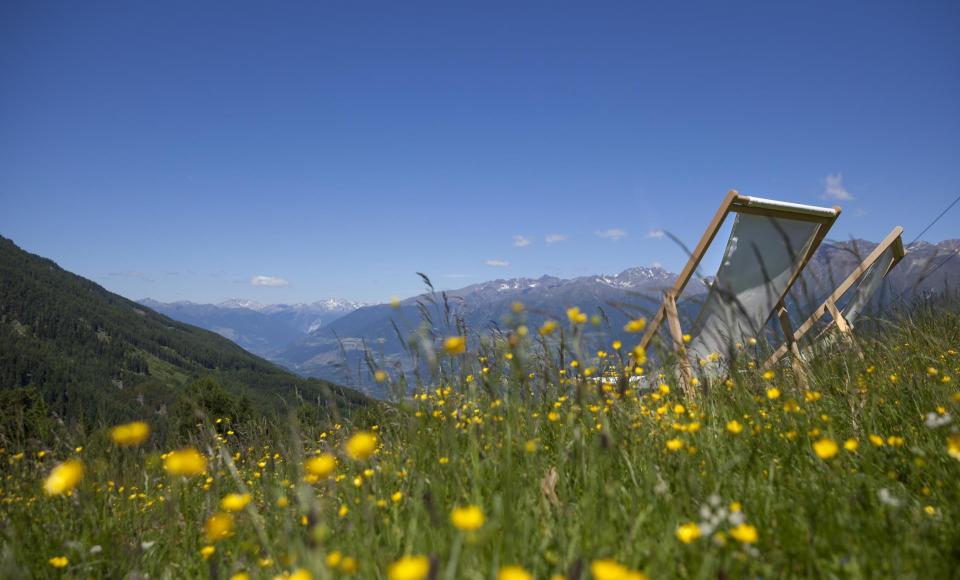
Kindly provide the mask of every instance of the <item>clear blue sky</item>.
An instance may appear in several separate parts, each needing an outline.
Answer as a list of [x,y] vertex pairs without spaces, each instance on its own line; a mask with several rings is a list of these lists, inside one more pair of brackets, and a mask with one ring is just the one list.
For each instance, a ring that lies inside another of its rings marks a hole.
[[[960,192],[960,10],[958,2],[479,2],[60,2],[7,0],[0,10],[0,234],[128,297],[216,301],[237,296],[272,302],[310,301],[331,295],[374,302],[419,291],[415,270],[427,272],[444,288],[500,277],[608,273],[656,262],[678,271],[684,256],[667,240],[648,237],[650,230],[668,229],[692,245],[729,187],[744,194],[845,207],[831,237],[880,239],[895,223],[906,227],[908,240]],[[930,241],[960,236],[957,213],[929,232]],[[284,279],[287,286],[251,285],[255,276]]]

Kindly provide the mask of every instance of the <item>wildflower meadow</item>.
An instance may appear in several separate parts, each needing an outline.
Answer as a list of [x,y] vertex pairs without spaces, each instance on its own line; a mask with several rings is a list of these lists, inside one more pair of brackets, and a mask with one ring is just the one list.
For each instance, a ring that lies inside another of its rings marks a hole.
[[[735,361],[717,357],[699,362],[697,396],[684,397],[665,353],[636,351],[630,343],[609,340],[599,318],[571,306],[567,318],[528,327],[523,304],[515,304],[496,334],[457,329],[421,340],[423,372],[404,372],[370,354],[371,374],[397,394],[393,399],[314,425],[290,416],[242,421],[200,414],[192,431],[159,437],[150,418],[92,429],[65,426],[48,440],[15,441],[0,450],[0,576],[7,578],[370,578],[394,580],[748,578],[948,578],[960,569],[960,387],[960,317],[955,300],[920,305],[891,322],[878,321],[850,343],[835,341],[811,352],[803,382],[788,367],[760,370],[763,344],[741,344]],[[625,331],[641,332],[645,321],[637,318]]]

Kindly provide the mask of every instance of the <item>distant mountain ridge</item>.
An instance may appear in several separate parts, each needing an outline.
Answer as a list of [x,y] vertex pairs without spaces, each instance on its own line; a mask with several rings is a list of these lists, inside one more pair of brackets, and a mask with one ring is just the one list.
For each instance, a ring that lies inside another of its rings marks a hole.
[[[608,320],[610,337],[628,340],[621,328],[630,317],[651,314],[658,306],[664,289],[672,287],[678,275],[659,267],[633,267],[614,275],[596,275],[565,279],[554,277],[497,279],[445,292],[452,312],[463,319],[469,329],[477,330],[499,324],[514,302],[523,302],[530,324],[539,324],[548,318],[565,321],[565,309],[574,305],[590,313],[602,311]],[[270,354],[270,359],[301,374],[351,382],[375,396],[383,396],[374,384],[363,378],[365,371],[360,361],[363,348],[369,348],[388,362],[392,360],[402,366],[402,343],[396,329],[403,335],[415,330],[421,322],[421,306],[428,298],[427,293],[401,300],[397,309],[385,304],[360,308],[286,347]],[[946,240],[938,243],[918,242],[907,246],[907,256],[891,273],[875,300],[886,303],[955,288],[960,279],[960,240]],[[794,306],[791,314],[798,322],[808,314],[812,304],[831,292],[877,244],[863,240],[823,242],[792,293]],[[695,313],[698,302],[706,291],[705,281],[694,278],[688,285],[680,302],[681,317]]]
[[257,301],[235,298],[216,304],[206,304],[184,301],[166,303],[147,298],[137,302],[175,319],[211,330],[235,342],[250,352],[266,357],[275,350],[303,337],[340,317],[367,304],[336,298],[328,298],[309,303],[285,304],[262,304]]
[[[402,365],[403,340],[396,333],[406,336],[421,325],[422,306],[430,300],[427,292],[401,300],[396,308],[386,304],[367,305],[334,299],[296,305],[264,305],[251,301],[232,300],[215,306],[186,303],[168,304],[140,301],[169,316],[208,328],[263,356],[298,373],[356,385],[375,396],[384,396],[371,381],[363,378],[362,352],[368,347],[384,359]],[[590,313],[602,311],[607,318],[611,337],[629,338],[620,331],[628,318],[652,313],[659,304],[663,290],[672,287],[678,275],[658,266],[637,266],[609,275],[592,275],[565,279],[554,276],[503,278],[473,284],[444,292],[452,315],[461,318],[470,329],[477,330],[499,325],[514,302],[523,302],[530,324],[539,324],[548,318],[564,320],[566,307],[577,306]],[[960,240],[946,240],[938,243],[918,242],[908,245],[906,259],[893,270],[877,299],[886,302],[944,290],[960,281],[960,257],[950,258],[960,252]],[[829,293],[877,244],[866,240],[824,241],[791,293],[791,315],[799,321],[817,300]],[[705,280],[692,279],[680,302],[681,317],[694,314],[706,289]],[[325,307],[333,313],[321,315],[322,324],[307,323]]]
[[[613,275],[595,275],[564,279],[553,276],[527,277],[491,280],[444,292],[452,315],[461,318],[468,328],[476,330],[499,325],[515,301],[523,304],[530,324],[539,325],[548,318],[564,320],[567,307],[576,305],[590,312],[602,309],[608,321],[610,334],[617,336],[628,319],[641,315],[655,308],[663,291],[675,283],[677,275],[659,267],[632,267]],[[332,378],[366,386],[368,395],[384,396],[375,386],[358,378],[365,370],[358,364],[367,346],[385,359],[402,365],[403,342],[397,334],[406,335],[420,326],[423,305],[431,299],[427,293],[401,300],[396,307],[384,304],[363,307],[311,333],[306,337],[270,354],[270,359],[303,375]],[[692,295],[705,292],[706,288],[699,280],[692,280],[687,291]]]

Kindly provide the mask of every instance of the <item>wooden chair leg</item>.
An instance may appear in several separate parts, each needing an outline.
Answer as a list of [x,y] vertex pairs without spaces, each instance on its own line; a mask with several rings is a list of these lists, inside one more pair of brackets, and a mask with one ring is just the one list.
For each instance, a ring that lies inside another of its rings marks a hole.
[[670,333],[678,360],[680,371],[682,387],[686,396],[691,399],[695,396],[694,378],[691,364],[687,356],[678,314],[675,296],[671,293],[667,293],[664,300],[666,316]]
[[790,352],[791,362],[791,366],[802,387],[808,388],[809,384],[809,379],[807,371],[803,363],[799,347],[795,339],[794,332],[787,310],[781,301],[777,308],[777,313],[780,325]]
[[833,300],[827,300],[826,305],[827,309],[834,320],[834,322],[843,339],[857,354],[862,361],[864,356],[862,351],[856,343],[852,335],[852,327],[845,318],[836,305]]

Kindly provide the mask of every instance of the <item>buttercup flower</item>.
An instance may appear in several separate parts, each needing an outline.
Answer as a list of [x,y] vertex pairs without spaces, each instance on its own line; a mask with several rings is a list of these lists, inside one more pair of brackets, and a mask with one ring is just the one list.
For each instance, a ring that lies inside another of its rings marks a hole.
[[193,448],[184,448],[179,450],[170,452],[164,459],[164,468],[168,474],[178,476],[195,476],[203,474],[206,470],[206,459],[200,452]]
[[451,355],[459,355],[464,353],[466,349],[466,338],[462,336],[452,336],[445,339],[444,344],[444,348],[447,353]]
[[462,531],[474,531],[480,528],[484,524],[485,518],[483,513],[480,507],[473,505],[455,508],[451,513],[451,521],[455,527]]
[[49,495],[61,495],[72,491],[79,483],[83,477],[84,469],[82,462],[76,459],[71,459],[60,464],[54,468],[44,482],[44,490]]
[[319,479],[323,479],[329,477],[335,471],[337,464],[336,457],[327,453],[312,457],[306,460],[305,467],[309,474]]
[[250,493],[232,493],[225,496],[221,501],[221,509],[227,512],[238,512],[243,510],[250,502],[252,498]]
[[347,455],[354,460],[365,460],[374,454],[377,446],[377,437],[372,433],[365,431],[360,431],[352,436],[345,444],[345,450]]
[[689,544],[695,541],[701,537],[701,531],[699,527],[696,523],[691,522],[689,523],[683,524],[678,527],[675,533],[676,536],[682,543]]
[[826,460],[832,458],[838,453],[839,448],[836,442],[828,438],[821,438],[812,445],[814,451],[819,458]]
[[218,512],[210,517],[205,524],[205,535],[208,542],[216,542],[229,536],[232,530],[234,521],[232,515],[228,513]]
[[388,568],[387,573],[389,580],[422,580],[427,577],[430,570],[430,561],[426,556],[406,556],[391,564]]
[[533,576],[522,567],[517,565],[509,565],[501,568],[498,573],[497,580],[533,580]]
[[141,421],[136,421],[130,423],[119,425],[112,428],[110,434],[112,440],[115,445],[122,447],[131,447],[140,445],[149,437],[150,431],[149,425],[145,422]]

